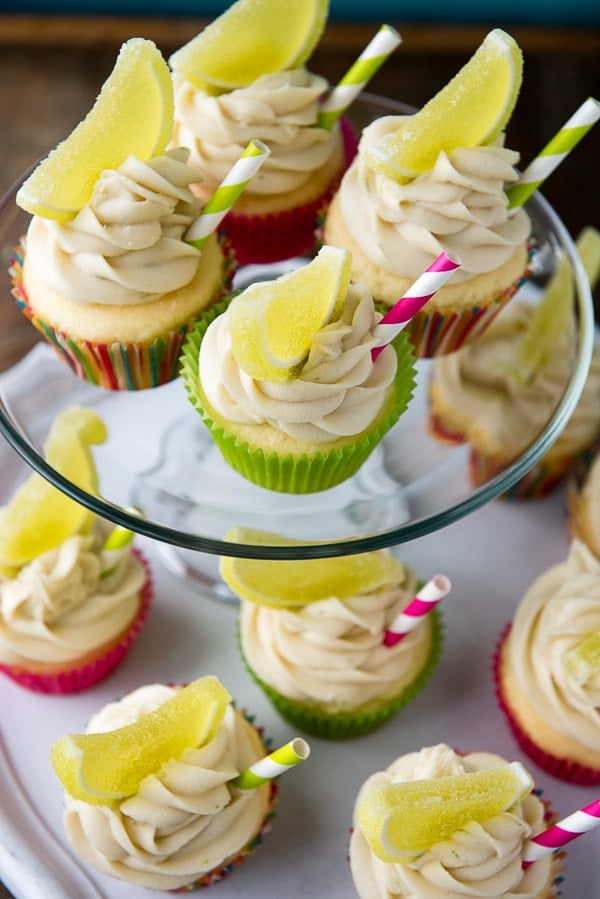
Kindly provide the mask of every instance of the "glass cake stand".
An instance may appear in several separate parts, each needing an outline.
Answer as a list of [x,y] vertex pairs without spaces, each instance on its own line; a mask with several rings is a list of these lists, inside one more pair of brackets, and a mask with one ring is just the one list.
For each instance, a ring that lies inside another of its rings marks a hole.
[[[88,384],[76,377],[18,311],[14,315],[15,324],[0,335],[0,359],[21,357],[0,376],[0,432],[28,464],[64,492],[103,517],[159,541],[164,561],[174,570],[198,580],[218,595],[224,590],[217,573],[218,555],[268,559],[310,558],[343,555],[397,545],[442,528],[477,509],[512,487],[549,449],[567,423],[583,388],[591,359],[594,330],[593,307],[587,279],[572,240],[556,213],[538,192],[527,205],[537,243],[532,278],[520,291],[535,304],[563,252],[571,261],[576,281],[576,331],[569,374],[555,409],[527,449],[487,482],[474,486],[469,477],[469,446],[444,446],[428,434],[427,384],[432,363],[426,359],[417,362],[417,387],[408,409],[356,476],[326,492],[299,496],[275,493],[248,483],[224,462],[178,380],[157,389],[134,392],[113,392]],[[101,493],[93,496],[64,478],[44,461],[42,448],[52,420],[63,407],[76,404],[94,407],[110,430],[106,444],[94,448]],[[30,218],[15,205],[16,185],[0,202],[0,252],[3,271]],[[380,115],[409,113],[403,105],[364,93],[353,105],[351,117],[358,130]],[[269,266],[248,266],[237,272],[236,286],[274,277],[306,260],[296,259]],[[288,538],[289,546],[233,542],[224,537],[232,527],[262,530]],[[1,304],[12,304],[8,275],[2,282]],[[13,481],[8,495],[0,497],[3,504],[15,488]]]

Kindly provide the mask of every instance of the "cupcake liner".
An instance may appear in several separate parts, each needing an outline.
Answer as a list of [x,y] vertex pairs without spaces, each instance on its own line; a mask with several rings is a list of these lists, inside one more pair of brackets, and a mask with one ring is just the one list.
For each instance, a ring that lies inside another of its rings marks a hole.
[[317,704],[303,703],[289,699],[276,691],[263,681],[250,666],[242,649],[240,636],[238,627],[238,644],[246,669],[256,684],[261,689],[284,719],[306,733],[317,737],[334,740],[340,740],[357,737],[371,732],[383,725],[415,697],[430,679],[438,663],[443,646],[443,628],[442,619],[438,609],[433,609],[429,614],[432,625],[432,646],[428,659],[413,681],[397,696],[379,703],[375,701],[352,709],[333,712],[329,709],[324,709]]
[[536,765],[547,773],[563,781],[578,785],[589,786],[600,784],[600,770],[594,769],[571,760],[555,756],[535,743],[532,739],[522,728],[520,724],[513,715],[503,693],[500,675],[500,667],[502,650],[511,628],[510,622],[502,632],[493,657],[493,673],[495,693],[499,707],[505,716],[515,739],[523,751]]
[[377,425],[351,443],[327,452],[294,455],[290,454],[265,453],[262,448],[254,448],[214,421],[205,407],[200,391],[198,372],[198,355],[203,336],[210,323],[225,307],[220,303],[206,315],[190,332],[183,351],[181,372],[184,385],[190,401],[199,413],[226,462],[248,480],[260,486],[274,491],[300,494],[326,490],[342,482],[357,472],[377,445],[405,411],[412,396],[415,383],[415,367],[410,345],[404,331],[392,342],[399,360],[394,383],[396,394],[392,402],[387,404],[387,413]]
[[[52,325],[36,313],[30,305],[22,280],[22,267],[24,255],[24,248],[22,242],[20,247],[16,248],[9,264],[13,295],[19,308],[54,349],[61,360],[80,378],[94,385],[110,390],[139,390],[153,388],[174,380],[179,375],[179,357],[188,332],[194,322],[189,322],[158,337],[150,343],[122,342],[100,343],[75,337]],[[224,244],[226,259],[226,280],[222,289],[222,295],[230,291],[235,265],[231,248]]]
[[75,666],[58,673],[35,673],[29,672],[20,667],[16,668],[0,663],[0,671],[21,686],[34,692],[50,694],[68,694],[83,691],[102,681],[118,667],[125,657],[144,626],[153,600],[154,590],[150,566],[139,550],[133,549],[133,554],[144,567],[146,574],[146,580],[141,590],[141,601],[138,613],[128,631],[117,645],[111,648],[108,652],[83,666]]
[[[322,195],[310,202],[282,212],[248,215],[232,211],[223,219],[222,228],[234,247],[238,264],[269,263],[296,256],[312,255],[316,252],[318,243],[316,232],[319,221],[323,216],[339,183],[341,176]],[[347,168],[356,153],[358,142],[350,122],[343,116],[340,123]]]
[[[566,457],[554,458],[543,457],[514,485],[502,494],[504,498],[512,500],[536,500],[548,495],[564,481],[572,467],[577,461],[575,457]],[[485,483],[503,471],[513,460],[500,461],[475,450],[471,449],[469,459],[470,480],[474,486],[479,486]]]

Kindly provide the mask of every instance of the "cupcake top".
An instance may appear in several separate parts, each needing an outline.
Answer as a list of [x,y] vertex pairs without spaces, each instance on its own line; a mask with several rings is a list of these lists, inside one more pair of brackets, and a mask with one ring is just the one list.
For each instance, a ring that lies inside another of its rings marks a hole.
[[[64,824],[69,841],[78,855],[91,865],[104,873],[148,889],[169,890],[187,886],[232,860],[260,831],[266,814],[270,784],[242,792],[231,786],[230,781],[265,754],[257,733],[240,712],[229,705],[216,732],[201,748],[187,748],[179,758],[166,762],[157,774],[151,774],[143,779],[136,793],[112,807],[90,804],[66,794]],[[155,684],[140,688],[101,709],[89,722],[87,733],[103,733],[132,724],[157,709],[176,694],[179,688]]]
[[577,744],[597,754],[600,737],[600,669],[586,651],[586,647],[600,642],[600,563],[584,544],[574,539],[566,561],[547,569],[530,587],[521,601],[514,617],[505,650],[505,660],[519,688],[541,719],[550,722],[554,730],[575,740]]
[[343,598],[334,595],[296,607],[273,608],[247,601],[243,601],[240,613],[240,633],[243,652],[252,670],[268,685],[291,700],[329,705],[336,710],[354,708],[378,699],[395,696],[414,680],[430,655],[433,640],[430,619],[425,619],[399,643],[391,648],[383,644],[385,632],[416,594],[416,576],[411,570],[395,560],[396,568],[395,577],[388,587],[352,593],[352,584],[346,584]]
[[[432,372],[431,394],[434,414],[439,413],[443,420],[454,421],[476,450],[511,459],[527,447],[540,432],[556,408],[562,396],[571,371],[574,340],[574,321],[572,314],[562,330],[554,336],[552,351],[530,372],[525,372],[516,359],[518,342],[528,334],[536,308],[525,302],[513,301],[495,319],[482,337],[456,352],[435,360]],[[548,453],[549,459],[575,455],[593,442],[600,429],[600,344],[597,343],[586,383],[578,404],[566,427]]]
[[[383,406],[387,391],[396,376],[397,358],[394,349],[387,345],[374,361],[371,351],[378,343],[373,330],[381,318],[366,287],[337,277],[338,297],[328,293],[328,282],[321,286],[321,272],[329,262],[336,272],[346,267],[349,253],[325,246],[312,263],[267,285],[255,284],[233,300],[227,310],[210,324],[201,343],[199,361],[199,380],[209,405],[216,416],[226,421],[254,425],[267,424],[295,440],[317,445],[360,434],[375,420]],[[279,334],[289,330],[295,340],[294,300],[300,301],[300,293],[290,294],[301,284],[302,298],[314,306],[315,290],[324,292],[318,301],[331,312],[306,335],[305,355],[294,365],[278,371],[270,367],[268,345],[271,335],[266,333],[265,363],[254,369],[256,343],[247,351],[248,315],[261,319],[266,308],[258,305],[260,299],[270,304],[290,296],[288,315],[282,303],[278,322],[273,327],[273,337],[279,341]]]
[[128,547],[105,554],[102,549],[108,533],[108,525],[98,519],[91,533],[73,535],[20,568],[14,577],[0,576],[0,661],[6,664],[22,663],[61,664],[76,659],[114,639],[126,629],[135,617],[140,605],[140,593],[147,579],[144,567]]
[[183,236],[199,212],[199,202],[190,191],[190,184],[200,180],[197,171],[187,164],[188,151],[180,148],[143,161],[131,155],[115,170],[104,170],[95,184],[90,201],[69,221],[56,221],[34,215],[26,237],[27,263],[37,272],[42,283],[76,303],[94,303],[116,305],[144,303],[157,299],[190,283],[198,268],[202,252],[183,240]]
[[581,484],[577,484],[575,479],[570,486],[569,505],[571,514],[569,524],[573,534],[585,543],[599,559],[600,557],[600,515],[598,509],[600,502],[600,456],[596,455]]
[[444,249],[458,255],[463,263],[453,278],[453,284],[498,268],[508,261],[529,236],[530,219],[522,209],[508,211],[505,184],[516,181],[519,154],[504,147],[502,135],[489,145],[459,148],[448,152],[440,151],[431,169],[407,181],[399,181],[373,167],[369,159],[369,150],[386,136],[398,130],[409,117],[385,116],[375,121],[363,131],[357,155],[341,182],[337,197],[337,212],[342,218],[346,229],[365,255],[379,268],[394,275],[416,279]]
[[309,184],[315,173],[333,164],[341,166],[342,151],[339,125],[330,131],[317,125],[320,101],[329,86],[326,80],[309,72],[303,65],[294,69],[262,75],[250,84],[218,95],[207,94],[180,75],[175,74],[175,120],[173,144],[187,147],[191,150],[190,163],[199,170],[208,189],[214,190],[252,139],[258,138],[268,145],[271,152],[260,171],[245,190],[244,197],[250,199],[292,193]]
[[508,763],[498,755],[485,752],[476,752],[460,755],[443,743],[401,756],[386,769],[372,775],[361,787],[355,804],[354,825],[350,846],[351,871],[360,899],[387,899],[396,895],[412,899],[461,899],[465,897],[527,897],[531,899],[547,899],[553,878],[552,860],[549,855],[524,870],[522,866],[522,850],[525,842],[544,829],[545,804],[531,792],[509,811],[498,814],[480,823],[472,821],[448,839],[436,843],[420,855],[395,863],[385,862],[374,853],[358,825],[357,814],[365,792],[373,784],[400,783],[410,781],[424,781],[504,766]]

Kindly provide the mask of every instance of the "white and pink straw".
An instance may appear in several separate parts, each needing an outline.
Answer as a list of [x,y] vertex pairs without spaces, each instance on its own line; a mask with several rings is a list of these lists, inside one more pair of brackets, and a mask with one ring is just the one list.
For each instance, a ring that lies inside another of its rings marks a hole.
[[388,311],[374,329],[374,335],[381,343],[371,350],[372,359],[376,359],[380,352],[390,343],[412,318],[416,316],[431,298],[449,279],[461,265],[461,261],[457,256],[446,251],[442,252],[414,283],[408,290]]
[[600,826],[600,798],[599,798],[550,827],[526,843],[524,849],[522,864],[525,868],[547,855],[565,846],[578,837]]
[[419,623],[451,590],[451,582],[447,576],[438,574],[425,584],[405,609],[394,620],[385,632],[383,644],[388,647],[394,646],[416,627]]

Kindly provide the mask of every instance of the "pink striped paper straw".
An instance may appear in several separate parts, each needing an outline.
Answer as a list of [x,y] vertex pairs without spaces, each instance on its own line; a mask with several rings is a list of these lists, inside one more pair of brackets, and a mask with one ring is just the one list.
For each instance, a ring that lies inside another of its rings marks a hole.
[[451,590],[451,582],[447,576],[438,574],[428,581],[404,610],[394,620],[385,632],[383,644],[388,647],[394,646],[416,627],[423,617],[429,613]]
[[530,840],[525,844],[522,864],[525,868],[545,856],[565,846],[578,837],[600,826],[600,798],[599,798],[550,827]]
[[446,251],[442,252],[414,283],[403,297],[398,300],[388,311],[374,329],[374,336],[379,339],[380,344],[371,350],[372,359],[376,359],[379,354],[396,336],[405,326],[425,305],[431,298],[449,279],[462,264],[459,257]]

